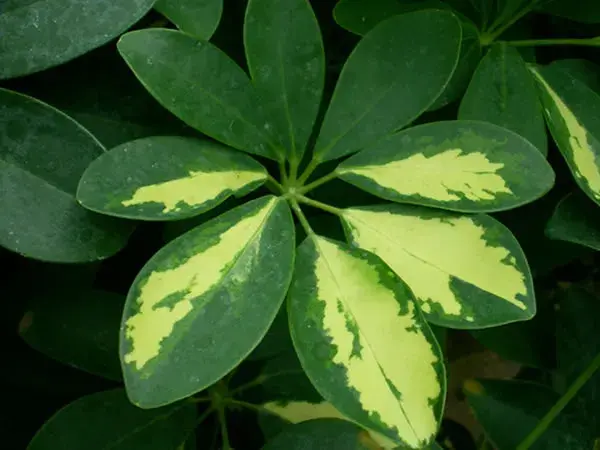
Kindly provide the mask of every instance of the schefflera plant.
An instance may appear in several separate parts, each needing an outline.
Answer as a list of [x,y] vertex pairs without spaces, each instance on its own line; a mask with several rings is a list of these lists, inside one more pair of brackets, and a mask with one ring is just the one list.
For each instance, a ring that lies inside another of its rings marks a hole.
[[[303,368],[318,392],[347,418],[393,444],[420,449],[435,438],[445,399],[445,372],[441,350],[427,322],[458,328],[487,327],[530,318],[536,313],[531,277],[522,251],[510,231],[483,212],[511,209],[543,195],[553,185],[553,172],[541,153],[525,139],[499,126],[473,121],[449,121],[418,126],[399,132],[433,103],[451,78],[460,52],[461,26],[450,12],[427,10],[389,18],[364,36],[346,61],[312,146],[307,152],[323,94],[325,63],[319,26],[307,0],[249,0],[243,34],[250,77],[214,45],[170,29],[148,29],[126,33],[118,43],[119,52],[144,86],[165,108],[215,141],[169,136],[152,137],[121,144],[93,162],[82,177],[76,196],[81,204],[96,212],[139,220],[177,220],[201,214],[233,195],[242,196],[265,184],[273,192],[240,205],[174,239],[151,258],[132,284],[123,313],[120,350],[126,388],[132,403],[147,409],[179,401],[211,386],[239,364],[263,338],[286,297],[292,339]],[[379,206],[341,209],[309,197],[312,190],[336,176],[390,202]],[[304,204],[338,215],[347,231],[347,243],[316,235],[303,211]],[[325,177],[310,181],[317,165],[353,154]],[[246,154],[278,162],[280,174],[270,174],[258,160]],[[294,215],[308,237],[296,249]]]

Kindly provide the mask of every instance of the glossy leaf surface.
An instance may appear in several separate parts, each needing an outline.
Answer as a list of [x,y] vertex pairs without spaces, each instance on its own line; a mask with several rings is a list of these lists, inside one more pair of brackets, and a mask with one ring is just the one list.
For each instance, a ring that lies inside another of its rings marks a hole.
[[547,154],[547,141],[543,113],[538,97],[536,85],[527,67],[525,62],[516,49],[505,45],[496,45],[491,47],[486,56],[481,60],[461,103],[458,118],[464,120],[480,120],[492,123],[507,128],[524,137],[539,149],[543,154]]
[[123,32],[146,14],[150,9],[155,0],[63,0],[9,0],[2,2],[0,13],[0,29],[2,33],[0,44],[0,79],[21,76],[52,67],[70,60],[106,43]]
[[[499,450],[514,450],[531,431],[559,399],[559,395],[544,386],[528,382],[503,380],[470,380],[465,383],[464,390],[469,404],[491,443]],[[531,448],[533,450],[580,450],[586,448],[592,448],[588,433],[575,421],[569,419],[569,413],[568,409],[559,415]]]
[[294,257],[294,230],[290,211],[285,201],[268,196],[251,201],[201,225],[169,243],[148,262],[136,278],[128,295],[121,330],[121,355],[127,391],[134,404],[144,408],[157,407],[189,396],[211,385],[231,370],[254,349],[267,331],[280,307],[290,282]]
[[343,217],[350,242],[381,257],[410,287],[417,299],[426,318],[433,323],[453,328],[482,328],[531,318],[535,313],[535,301],[531,275],[521,248],[508,229],[487,215],[466,216],[412,206],[392,205],[382,205],[371,207],[345,209]]
[[164,29],[146,29],[127,33],[118,41],[118,50],[140,81],[161,104],[190,126],[227,145],[246,152],[272,158],[280,151],[269,136],[267,123],[262,112],[259,100],[247,74],[225,54],[211,43],[200,41],[182,32]]
[[303,368],[317,390],[345,416],[363,426],[378,432],[397,443],[414,448],[420,448],[432,441],[436,433],[444,400],[445,382],[441,352],[434,336],[414,304],[410,290],[380,259],[370,253],[323,238],[312,236],[299,247],[294,278],[288,301],[291,335]]
[[69,117],[48,105],[18,93],[0,89],[0,210],[4,211],[0,218],[0,245],[28,257],[53,262],[85,262],[103,259],[112,255],[124,246],[133,228],[131,224],[87,211],[75,201],[75,192],[79,178],[89,164],[104,152],[104,148],[90,133]]
[[22,318],[19,325],[19,333],[26,343],[43,354],[63,363],[91,373],[117,381],[122,379],[118,353],[118,332],[125,297],[108,291],[88,290],[77,292],[59,289],[54,295],[40,295],[32,304]]
[[559,202],[553,215],[547,224],[545,232],[548,237],[570,242],[581,245],[600,251],[600,208],[587,197],[578,192],[568,195]]
[[373,449],[374,442],[370,441],[370,437],[358,426],[349,422],[338,419],[314,419],[299,424],[286,427],[282,432],[264,446],[262,450],[293,450],[316,449],[341,450],[369,450]]
[[556,60],[549,65],[552,67],[556,67],[563,71],[565,71],[571,76],[577,79],[585,84],[597,93],[600,93],[600,65],[597,64],[585,59],[564,59],[562,60]]
[[382,198],[397,202],[411,203],[463,212],[488,212],[514,208],[532,201],[545,194],[554,184],[554,174],[550,166],[538,150],[524,138],[504,128],[483,122],[469,121],[446,121],[417,126],[393,135],[362,151],[343,162],[335,171],[344,180]]
[[232,195],[242,196],[258,187],[265,181],[267,174],[264,168],[250,157],[214,142],[181,137],[157,136],[124,143],[99,157],[86,169],[79,183],[77,194],[77,200],[87,208],[105,214],[129,218],[148,220],[165,220],[186,218],[200,214],[215,207]]
[[125,450],[178,450],[196,426],[196,411],[192,403],[178,404],[150,411],[140,409],[130,403],[123,389],[117,389],[97,393],[83,397],[71,403],[56,413],[37,433],[27,448],[31,450],[70,450],[83,448]]
[[209,40],[216,30],[219,24],[223,10],[223,0],[159,0],[153,7],[177,26],[181,30],[193,36],[202,40]]
[[253,83],[261,98],[269,124],[285,147],[289,159],[300,161],[313,128],[319,107],[323,90],[325,71],[324,50],[318,23],[308,0],[250,0],[247,8],[244,29],[244,40],[248,64]]
[[460,23],[450,12],[427,10],[396,16],[379,24],[364,37],[355,48],[344,65],[316,142],[315,155],[321,161],[335,159],[359,150],[379,139],[383,136],[408,124],[426,110],[438,97],[449,82],[458,61],[461,37]]
[[548,127],[556,143],[574,176],[575,180],[580,187],[591,199],[600,205],[600,96],[582,82],[556,67],[530,68],[537,81]]

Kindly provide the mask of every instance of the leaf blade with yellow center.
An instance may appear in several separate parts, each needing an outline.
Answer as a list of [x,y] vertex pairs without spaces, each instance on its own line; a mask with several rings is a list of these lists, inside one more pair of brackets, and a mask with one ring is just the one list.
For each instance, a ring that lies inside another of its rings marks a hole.
[[122,144],[99,157],[87,168],[80,181],[77,193],[77,200],[87,208],[105,214],[133,219],[152,220],[171,220],[192,217],[215,207],[232,195],[241,196],[259,187],[267,178],[266,170],[250,157],[217,143],[182,137],[159,136],[140,139]]
[[192,230],[168,244],[149,261],[136,278],[128,295],[121,330],[121,357],[126,387],[133,402],[141,407],[156,407],[184,398],[209,386],[226,374],[250,353],[267,331],[282,302],[290,281],[294,256],[294,231],[290,211],[285,202],[274,197],[262,197],[234,209]]
[[448,121],[421,125],[396,134],[346,160],[336,170],[340,178],[368,192],[391,201],[416,204],[463,212],[476,212],[505,210],[530,202],[546,193],[553,186],[554,174],[549,164],[533,145],[517,134],[499,126],[477,121]]
[[482,328],[531,318],[535,313],[535,302],[531,274],[523,253],[518,243],[508,229],[490,217],[484,215],[466,216],[407,205],[386,205],[376,207],[346,209],[342,218],[351,243],[379,255],[410,287],[421,305],[422,311],[431,323],[456,328]]
[[583,82],[557,67],[549,67],[540,68],[530,68],[538,84],[541,99],[548,127],[558,147],[566,161],[579,187],[596,203],[600,205],[600,131],[600,96]]
[[380,259],[370,253],[318,237],[308,239],[299,247],[293,284],[289,296],[288,308],[292,338],[303,367],[316,389],[346,417],[401,444],[418,449],[432,440],[436,434],[444,397],[444,370],[439,348],[432,333],[416,308],[409,290]]

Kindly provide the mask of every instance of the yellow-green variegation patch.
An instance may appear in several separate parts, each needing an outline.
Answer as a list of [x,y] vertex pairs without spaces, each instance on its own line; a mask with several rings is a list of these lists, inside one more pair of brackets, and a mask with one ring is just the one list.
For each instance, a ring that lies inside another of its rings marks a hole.
[[289,285],[294,257],[294,229],[289,209],[285,201],[271,197],[263,197],[236,208],[192,230],[168,244],[149,261],[136,278],[127,298],[121,331],[121,356],[128,395],[140,407],[155,407],[181,399],[205,388],[219,379],[241,361],[261,340],[276,315]]
[[398,444],[405,444],[412,448],[421,448],[433,439],[437,431],[442,408],[445,388],[444,369],[439,347],[431,331],[420,314],[409,289],[380,259],[371,253],[319,237],[308,238],[299,248],[293,283],[289,296],[290,330],[295,347],[304,370],[319,393],[346,417],[364,427],[380,433]]
[[576,79],[558,67],[551,66],[542,68],[530,68],[537,81],[548,127],[558,147],[566,161],[576,181],[581,188],[591,199],[600,205],[600,96],[583,82]]
[[351,243],[378,255],[410,286],[428,320],[436,324],[456,328],[483,328],[531,318],[535,313],[535,302],[531,275],[524,255],[517,241],[506,227],[487,215],[461,215],[407,205],[387,205],[374,207],[346,209],[342,217]]
[[346,160],[335,171],[344,180],[380,197],[396,202],[420,204],[445,209],[464,212],[496,211],[513,208],[532,201],[546,193],[553,185],[554,175],[550,166],[537,149],[529,142],[510,130],[488,123],[472,121],[447,121],[418,126],[396,134]]
[[260,186],[267,178],[266,170],[250,157],[214,142],[182,137],[159,136],[140,139],[125,143],[100,156],[88,167],[79,183],[77,200],[87,208],[105,214],[122,217],[147,220],[168,220],[185,218],[200,214],[218,205],[232,195],[241,196]]
[[[310,420],[322,418],[333,418],[350,420],[342,414],[330,403],[325,401],[318,403],[314,403],[303,401],[297,401],[281,402],[273,401],[261,405],[265,410],[270,412],[291,423],[298,423]],[[371,430],[367,430],[372,439],[383,449],[393,449],[398,446],[397,442],[392,440],[378,432]]]

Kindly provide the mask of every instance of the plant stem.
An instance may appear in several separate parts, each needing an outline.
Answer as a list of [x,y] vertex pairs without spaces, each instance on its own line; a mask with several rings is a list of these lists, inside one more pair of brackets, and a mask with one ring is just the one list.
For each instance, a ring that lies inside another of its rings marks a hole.
[[295,198],[300,202],[322,210],[334,214],[341,217],[344,213],[342,209],[311,199],[302,195],[299,195]]
[[267,176],[267,187],[274,193],[279,195],[279,194],[283,193],[283,188],[281,184],[273,177],[269,174]]
[[302,174],[299,176],[297,184],[299,185],[303,185],[318,166],[321,162],[315,157],[313,157],[313,158],[309,163]]
[[290,167],[289,180],[291,184],[295,183],[298,176],[298,172],[299,162],[295,154],[294,154],[290,160]]
[[204,422],[215,410],[211,405],[198,419],[197,422],[197,426],[198,426]]
[[313,182],[303,186],[297,189],[297,193],[302,194],[307,193],[321,185],[326,183],[336,178],[338,174],[334,171],[318,179]]
[[260,413],[273,414],[272,412],[263,407],[259,405],[247,402],[234,399],[227,399],[227,404],[232,405],[243,407]]
[[211,401],[211,398],[209,397],[191,397],[189,400],[190,402],[195,403],[202,403]]
[[296,198],[290,198],[289,200],[292,207],[298,219],[305,231],[308,236],[314,236],[315,234],[306,217],[302,211],[300,207]]
[[481,39],[481,46],[487,46],[491,44],[501,35],[509,28],[526,15],[538,4],[538,0],[532,0],[530,4],[526,6],[505,23],[495,28],[493,26],[489,33],[482,34]]
[[558,45],[565,45],[588,46],[596,46],[600,47],[600,37],[593,37],[595,38],[579,39],[571,39],[567,38],[561,39],[520,40],[510,41],[502,41],[506,44],[515,47],[545,46]]
[[232,450],[230,445],[228,432],[225,411],[225,407],[221,401],[216,409],[218,414],[220,424],[222,440],[222,444],[223,450]]
[[279,161],[279,169],[281,182],[280,187],[283,183],[283,185],[286,185],[288,180],[288,177],[284,161]]
[[595,373],[600,367],[600,354],[599,352],[588,366],[577,378],[570,386],[568,390],[564,394],[540,421],[527,437],[518,445],[517,450],[528,450],[548,428],[554,420],[577,393]]

